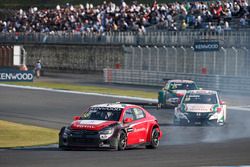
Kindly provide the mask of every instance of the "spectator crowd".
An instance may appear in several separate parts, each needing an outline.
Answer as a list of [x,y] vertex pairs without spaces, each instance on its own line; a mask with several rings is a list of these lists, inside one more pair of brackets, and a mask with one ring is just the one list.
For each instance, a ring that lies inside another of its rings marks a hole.
[[33,32],[51,33],[60,32],[87,33],[99,33],[121,31],[130,31],[145,32],[151,28],[163,28],[169,30],[201,29],[218,30],[229,30],[234,28],[232,27],[250,27],[250,8],[246,0],[233,0],[215,1],[185,2],[181,3],[179,2],[159,4],[156,1],[152,4],[140,4],[135,1],[130,5],[126,4],[126,2],[122,0],[118,6],[114,3],[105,1],[101,4],[96,6],[90,3],[83,5],[82,4],[75,6],[68,4],[62,6],[58,5],[52,9],[39,9],[36,7],[32,7],[27,10],[22,9],[15,11],[15,15],[6,19],[0,21],[0,32],[12,32],[16,33],[20,32],[24,32],[28,33]]

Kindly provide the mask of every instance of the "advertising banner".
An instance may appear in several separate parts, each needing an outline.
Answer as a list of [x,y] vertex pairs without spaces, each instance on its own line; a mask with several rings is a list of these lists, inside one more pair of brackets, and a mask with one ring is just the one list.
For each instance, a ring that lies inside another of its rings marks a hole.
[[0,82],[3,81],[17,81],[28,82],[32,82],[34,77],[34,72],[32,70],[28,71],[22,71],[14,69],[0,69]]
[[194,51],[219,51],[220,48],[219,43],[220,42],[213,42],[215,41],[211,42],[207,41],[204,41],[200,42],[195,42],[194,45]]

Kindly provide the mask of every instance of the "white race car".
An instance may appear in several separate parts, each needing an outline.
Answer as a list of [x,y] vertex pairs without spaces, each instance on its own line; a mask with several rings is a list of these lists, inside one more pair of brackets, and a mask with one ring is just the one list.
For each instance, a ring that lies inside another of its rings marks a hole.
[[191,124],[196,125],[205,125],[203,124],[212,125],[224,125],[226,121],[226,106],[224,102],[220,100],[217,91],[205,90],[189,90],[182,99],[181,103],[175,108],[174,119],[174,124],[179,125],[187,125]]

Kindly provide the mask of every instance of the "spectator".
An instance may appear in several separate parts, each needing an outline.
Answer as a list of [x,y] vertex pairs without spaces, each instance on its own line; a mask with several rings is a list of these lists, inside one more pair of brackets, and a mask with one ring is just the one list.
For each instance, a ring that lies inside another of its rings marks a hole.
[[40,78],[41,74],[42,65],[41,64],[41,60],[40,59],[36,62],[34,72],[35,70],[35,76],[38,78]]
[[17,10],[15,15],[5,20],[0,20],[0,32],[24,32],[28,33],[37,32],[54,34],[55,33],[79,33],[84,35],[89,33],[100,34],[113,31],[129,31],[146,32],[148,27],[156,25],[165,25],[165,28],[172,30],[184,29],[193,27],[198,29],[203,28],[207,28],[208,23],[216,21],[218,24],[223,20],[226,22],[230,23],[233,18],[241,17],[242,23],[245,16],[249,17],[249,9],[250,9],[246,0],[231,0],[220,2],[221,1],[211,2],[185,2],[179,3],[179,2],[159,4],[155,1],[151,7],[149,4],[140,4],[134,1],[130,6],[123,0],[122,0],[121,4],[117,5],[111,2],[104,1],[101,5],[95,6],[89,2],[85,5],[74,6],[68,3],[64,6],[62,5],[58,5],[53,9],[39,9],[36,7],[32,7],[28,10],[22,10],[24,9]]
[[245,17],[241,17],[240,20],[240,25],[242,28],[246,27],[247,23],[246,21],[246,17],[244,16]]

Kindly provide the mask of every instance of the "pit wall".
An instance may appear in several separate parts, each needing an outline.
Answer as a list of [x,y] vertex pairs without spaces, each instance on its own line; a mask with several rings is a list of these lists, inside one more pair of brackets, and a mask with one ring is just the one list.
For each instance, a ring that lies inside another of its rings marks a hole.
[[25,44],[24,47],[27,53],[26,64],[31,68],[33,68],[36,61],[40,59],[42,63],[43,69],[49,71],[54,71],[67,72],[65,71],[73,72],[71,71],[79,72],[90,71],[88,72],[98,71],[102,71],[103,69],[108,67],[113,68],[120,68],[123,61],[123,50],[121,46],[115,46],[93,45],[55,45],[51,44],[49,45],[29,44]]

